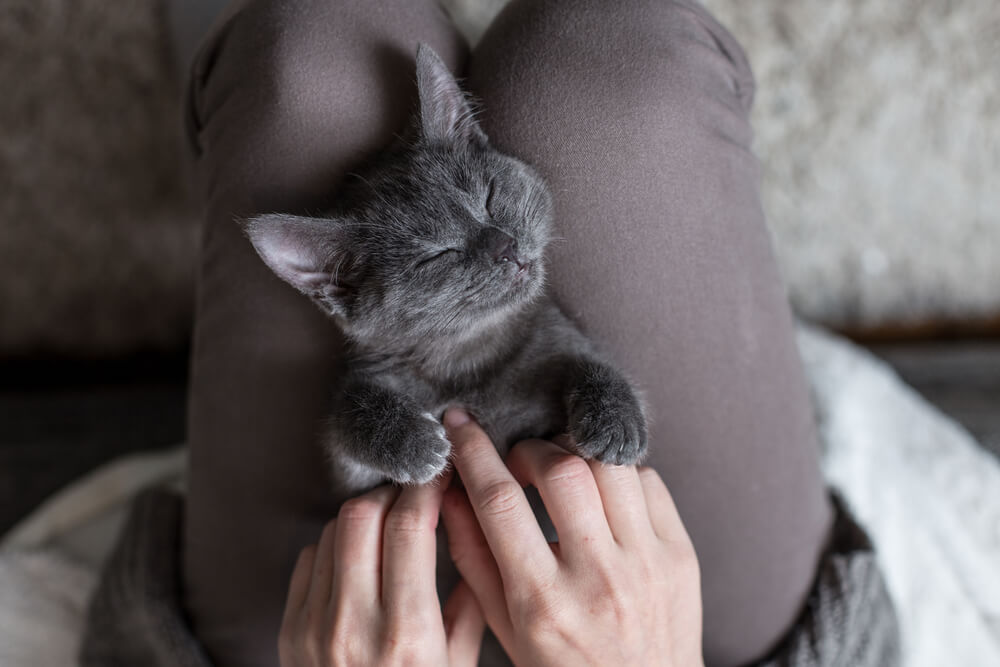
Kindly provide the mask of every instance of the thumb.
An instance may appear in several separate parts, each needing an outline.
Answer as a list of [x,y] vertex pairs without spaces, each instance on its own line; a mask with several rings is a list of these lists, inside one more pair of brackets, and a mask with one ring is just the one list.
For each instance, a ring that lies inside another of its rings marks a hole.
[[442,613],[447,638],[449,661],[449,667],[473,667],[477,665],[485,624],[483,614],[471,589],[463,579],[458,582],[445,604]]

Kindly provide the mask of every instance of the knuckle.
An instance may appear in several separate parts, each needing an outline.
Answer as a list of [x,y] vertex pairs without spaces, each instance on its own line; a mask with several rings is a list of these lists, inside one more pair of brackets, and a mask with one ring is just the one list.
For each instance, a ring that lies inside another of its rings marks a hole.
[[347,501],[342,505],[338,514],[337,519],[352,522],[363,522],[372,521],[378,518],[381,514],[383,510],[382,505],[379,501],[365,496],[361,496]]
[[603,599],[603,604],[602,616],[614,627],[622,628],[632,625],[632,621],[633,611],[636,606],[635,601],[621,587],[614,587]]
[[315,664],[327,664],[325,656],[329,656],[330,664],[338,665],[361,664],[368,652],[364,640],[367,635],[362,629],[348,619],[344,619],[342,615],[338,615],[337,621],[322,638],[321,649],[319,655],[324,656],[324,661]]
[[671,569],[679,574],[682,574],[687,577],[700,577],[700,567],[695,550],[690,541],[685,540],[671,543]]
[[382,664],[417,665],[432,664],[428,643],[425,639],[425,628],[417,626],[418,624],[407,621],[400,621],[391,625],[387,630],[384,638]]
[[324,656],[329,656],[329,663],[325,661],[315,663],[321,665],[330,664],[335,665],[341,665],[364,664],[358,661],[365,659],[365,652],[357,648],[354,642],[341,637],[334,637],[326,644],[325,649],[321,651],[320,655]]
[[590,585],[600,599],[612,601],[624,595],[627,588],[628,576],[623,576],[623,569],[632,570],[635,566],[634,559],[629,559],[623,562],[605,557],[599,557],[594,559],[589,570]]
[[316,613],[315,610],[307,609],[305,617],[302,624],[301,632],[309,642],[321,642],[328,633],[330,629],[324,614]]
[[527,587],[514,594],[512,612],[516,619],[515,624],[539,637],[546,636],[555,636],[561,634],[567,626],[571,624],[567,614],[557,595],[548,586]]
[[584,481],[587,477],[592,475],[590,468],[584,459],[572,454],[556,454],[546,462],[543,472],[543,479],[549,482],[559,482],[574,485]]
[[645,549],[632,565],[640,581],[645,582],[654,582],[662,577],[662,573],[665,569],[663,559],[659,557],[661,553],[655,545]]
[[520,485],[516,481],[504,479],[490,483],[477,498],[477,508],[483,515],[494,519],[510,517],[516,513],[522,492]]
[[286,654],[291,654],[296,648],[296,642],[295,637],[291,629],[283,625],[279,633],[278,642],[279,652]]
[[638,601],[628,586],[620,585],[601,588],[601,594],[593,597],[592,601],[586,611],[588,615],[588,622],[603,627],[616,628],[620,633],[631,627],[639,624],[636,615]]
[[327,652],[328,640],[329,636],[327,630],[312,622],[305,622],[298,630],[298,632],[288,637],[289,651],[293,652],[302,653],[313,658],[313,662]]
[[388,514],[386,518],[386,530],[390,532],[406,535],[413,534],[418,534],[425,531],[429,528],[429,524],[428,517],[416,507],[409,506],[405,507],[394,507]]

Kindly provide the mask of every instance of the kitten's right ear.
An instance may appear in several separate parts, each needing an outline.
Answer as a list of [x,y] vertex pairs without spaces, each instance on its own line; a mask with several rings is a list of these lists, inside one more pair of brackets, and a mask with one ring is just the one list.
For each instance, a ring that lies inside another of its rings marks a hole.
[[476,140],[486,142],[486,136],[475,119],[473,111],[468,101],[448,67],[430,47],[419,42],[416,57],[416,68],[420,108],[420,127],[422,135],[432,142],[461,140],[466,141]]
[[306,217],[283,214],[266,214],[248,220],[245,227],[247,236],[262,259],[278,276],[334,314],[343,314],[344,301],[349,289],[346,269],[351,263],[346,249],[347,245],[344,222],[335,219]]

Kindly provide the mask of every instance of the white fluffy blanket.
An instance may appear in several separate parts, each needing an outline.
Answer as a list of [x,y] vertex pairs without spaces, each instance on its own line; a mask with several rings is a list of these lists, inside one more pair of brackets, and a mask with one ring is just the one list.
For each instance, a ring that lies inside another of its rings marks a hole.
[[[824,473],[869,532],[900,617],[905,665],[912,667],[1000,664],[1000,464],[963,430],[898,380],[889,368],[852,344],[818,331],[802,329],[799,342],[813,390],[822,437]],[[116,460],[61,492],[6,536],[0,547],[0,667],[45,667],[74,664],[87,601],[96,582],[97,570],[113,543],[125,507],[137,490],[153,484],[182,482],[185,466],[184,449]]]

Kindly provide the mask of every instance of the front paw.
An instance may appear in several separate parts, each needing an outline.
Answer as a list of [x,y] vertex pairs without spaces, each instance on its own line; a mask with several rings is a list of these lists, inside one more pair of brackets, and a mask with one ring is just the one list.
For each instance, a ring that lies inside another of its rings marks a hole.
[[576,452],[585,458],[621,465],[630,465],[639,462],[646,454],[648,441],[646,420],[640,403],[630,385],[620,376],[608,368],[590,368],[568,397],[569,432],[575,442]]
[[384,474],[393,481],[403,484],[423,484],[431,481],[445,469],[451,449],[451,443],[446,439],[444,427],[434,416],[426,412],[411,415],[393,424],[393,433],[385,434],[385,451],[391,451],[392,455],[381,461],[379,467]]

